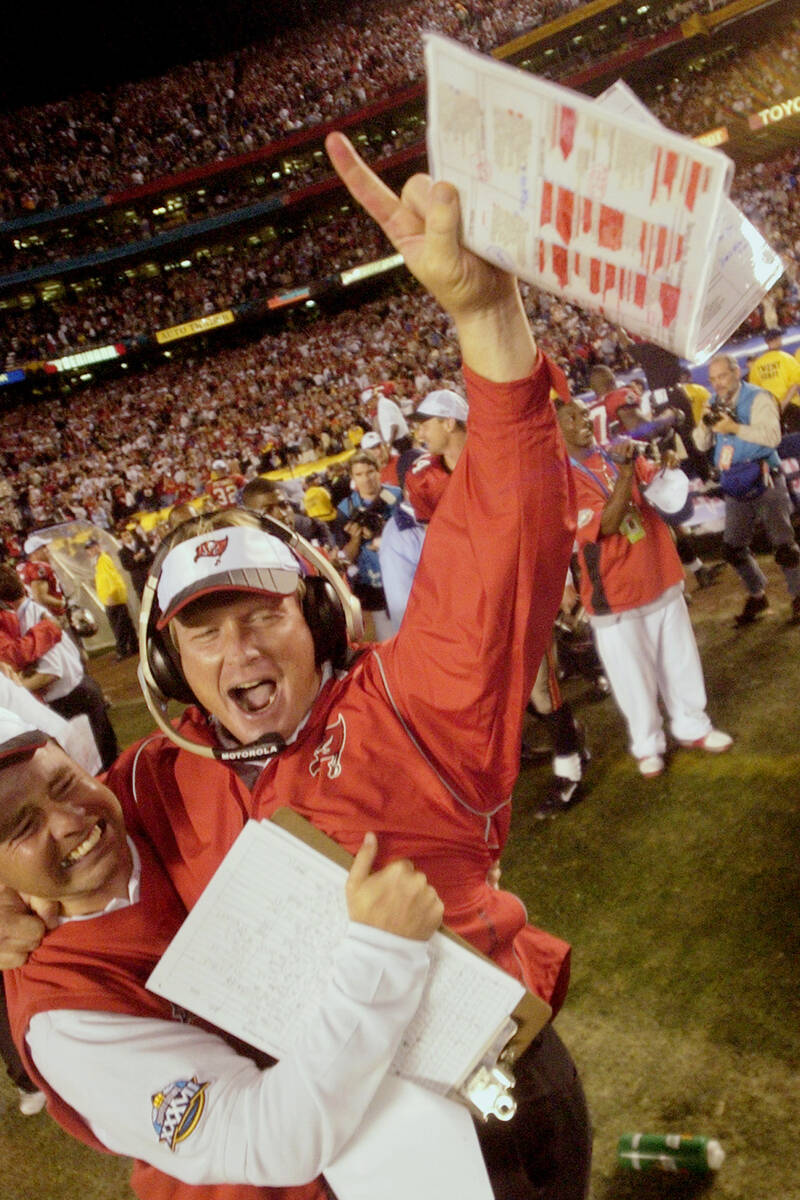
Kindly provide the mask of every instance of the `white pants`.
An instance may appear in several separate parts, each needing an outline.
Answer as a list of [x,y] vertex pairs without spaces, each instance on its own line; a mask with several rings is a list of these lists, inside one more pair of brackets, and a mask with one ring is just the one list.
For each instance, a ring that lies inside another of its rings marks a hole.
[[683,596],[679,594],[661,608],[648,613],[630,612],[614,624],[593,625],[597,648],[615,699],[628,725],[630,751],[637,759],[663,754],[666,742],[658,700],[660,695],[669,715],[671,733],[676,739],[690,741],[704,737],[712,727],[705,710],[707,701],[701,664],[688,611]]

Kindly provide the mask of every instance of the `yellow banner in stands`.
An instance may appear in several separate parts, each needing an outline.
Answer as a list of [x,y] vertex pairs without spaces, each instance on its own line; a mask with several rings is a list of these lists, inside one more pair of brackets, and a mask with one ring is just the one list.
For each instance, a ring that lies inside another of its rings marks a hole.
[[209,330],[233,323],[235,319],[234,313],[230,310],[217,313],[190,321],[183,324],[157,331],[155,335],[156,339],[159,344],[167,343],[200,333]]

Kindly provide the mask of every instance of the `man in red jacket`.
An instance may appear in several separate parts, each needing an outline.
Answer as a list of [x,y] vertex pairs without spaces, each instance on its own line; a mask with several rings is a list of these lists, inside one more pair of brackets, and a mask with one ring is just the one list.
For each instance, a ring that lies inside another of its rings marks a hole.
[[[440,893],[448,923],[558,1009],[567,988],[569,946],[528,923],[520,900],[490,884],[509,829],[511,792],[518,770],[522,714],[559,605],[573,538],[571,486],[549,392],[554,385],[567,395],[564,377],[536,349],[514,279],[471,254],[460,243],[458,198],[452,186],[414,176],[398,199],[363,163],[340,134],[327,139],[331,160],[349,189],[403,253],[408,266],[452,316],[461,344],[470,412],[470,437],[430,527],[403,629],[385,644],[351,648],[326,613],[310,612],[307,598],[317,591],[282,541],[259,529],[240,526],[226,512],[183,528],[159,563],[151,633],[143,647],[146,669],[166,658],[167,692],[195,701],[180,721],[177,735],[152,737],[124,755],[108,777],[131,817],[153,840],[184,902],[191,906],[248,815],[264,816],[287,802],[347,848],[356,851],[368,828],[379,836],[379,863],[408,857]],[[574,1066],[550,1025],[516,1065],[518,1114],[507,1126],[491,1125],[478,1131],[498,1200],[582,1200],[588,1185],[589,1137],[585,1104]]]

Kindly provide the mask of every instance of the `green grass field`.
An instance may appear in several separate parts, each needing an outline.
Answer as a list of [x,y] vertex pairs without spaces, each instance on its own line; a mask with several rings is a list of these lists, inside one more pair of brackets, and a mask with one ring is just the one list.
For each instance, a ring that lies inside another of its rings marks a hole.
[[[785,588],[770,558],[765,559],[774,611],[741,633],[731,626],[743,596],[730,570],[714,588],[695,594],[692,613],[705,668],[711,718],[737,738],[731,752],[718,758],[682,749],[672,753],[665,776],[645,782],[625,752],[624,727],[611,699],[593,703],[582,680],[564,686],[586,727],[593,756],[584,803],[555,820],[540,823],[532,815],[550,773],[547,764],[522,771],[516,791],[512,835],[503,860],[504,883],[524,897],[531,918],[573,944],[572,986],[556,1025],[580,1066],[595,1126],[594,1200],[626,1200],[707,1195],[722,1200],[800,1200],[800,1165],[796,1129],[800,1105],[800,967],[800,838],[800,743],[797,736],[800,687],[800,629],[788,627]],[[85,1151],[63,1135],[46,1116],[21,1118],[5,1079],[0,1084],[1,1200],[129,1200],[125,1163]],[[617,1137],[627,1130],[705,1134],[719,1138],[728,1156],[721,1170],[709,1179],[620,1173],[614,1164]],[[131,664],[113,667],[102,659],[92,667],[114,703],[114,721],[125,744],[152,724],[136,694]]]

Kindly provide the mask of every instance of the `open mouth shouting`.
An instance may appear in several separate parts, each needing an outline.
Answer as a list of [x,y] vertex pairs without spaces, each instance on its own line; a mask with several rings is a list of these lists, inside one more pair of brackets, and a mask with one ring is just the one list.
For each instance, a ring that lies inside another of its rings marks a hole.
[[247,684],[238,685],[229,690],[229,695],[236,705],[245,713],[249,715],[255,715],[265,713],[273,706],[277,693],[277,687],[274,679],[263,679]]
[[243,594],[223,590],[203,598],[176,617],[171,628],[184,675],[197,704],[220,723],[231,736],[246,746],[270,733],[289,739],[314,702],[319,689],[321,673],[316,661],[314,641],[297,595],[276,596],[259,592]]

